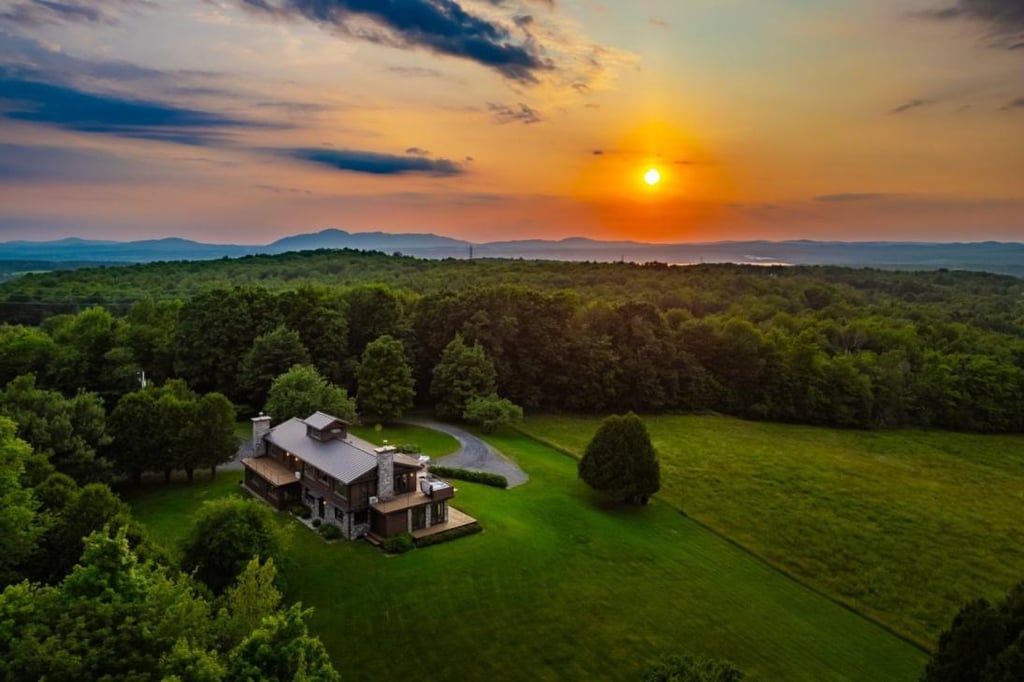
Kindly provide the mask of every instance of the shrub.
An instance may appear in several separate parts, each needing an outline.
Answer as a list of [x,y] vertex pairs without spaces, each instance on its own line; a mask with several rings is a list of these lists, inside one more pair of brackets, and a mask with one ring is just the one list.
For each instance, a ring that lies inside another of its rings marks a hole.
[[322,519],[318,518],[314,518],[312,522],[312,526],[315,528],[319,528],[322,524]]
[[312,515],[312,510],[306,505],[302,503],[294,503],[289,508],[289,512],[298,518],[307,519]]
[[506,479],[503,475],[486,472],[482,472],[452,467],[436,466],[430,466],[429,471],[441,477],[472,482],[499,488],[507,488],[508,484]]
[[745,677],[744,673],[727,663],[715,660],[698,657],[671,655],[661,658],[644,673],[643,682],[741,682]]
[[338,539],[342,537],[342,532],[340,528],[333,524],[323,524],[319,529],[319,533],[324,539],[329,541]]
[[397,452],[405,454],[417,454],[421,452],[420,445],[413,443],[406,443],[404,444],[399,444],[394,446]]
[[489,396],[473,398],[467,403],[462,416],[465,421],[480,426],[483,431],[490,433],[501,427],[521,422],[523,418],[523,411],[521,407],[495,394]]
[[464,526],[433,535],[426,536],[422,538],[415,540],[416,548],[422,548],[478,533],[483,530],[481,526],[475,523],[475,524]]
[[415,548],[415,541],[410,533],[406,532],[387,539],[383,541],[382,546],[383,550],[389,554],[401,554],[406,552]]

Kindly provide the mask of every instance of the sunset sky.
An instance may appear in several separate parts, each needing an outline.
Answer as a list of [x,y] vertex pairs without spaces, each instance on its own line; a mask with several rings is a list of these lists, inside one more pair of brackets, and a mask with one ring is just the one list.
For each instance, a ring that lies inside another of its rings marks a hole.
[[[430,232],[477,241],[578,236],[668,242],[761,239],[1024,241],[1024,3],[1020,0],[692,0],[686,1],[420,0],[0,0],[0,240],[79,237],[121,239],[179,236],[209,242],[264,243],[289,234],[335,227],[351,231]],[[643,174],[658,168],[662,182],[648,187]]]

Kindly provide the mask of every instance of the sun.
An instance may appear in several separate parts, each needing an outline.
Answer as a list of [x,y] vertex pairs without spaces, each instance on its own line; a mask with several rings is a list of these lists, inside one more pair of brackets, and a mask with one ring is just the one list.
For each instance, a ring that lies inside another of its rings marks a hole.
[[643,177],[645,183],[650,186],[654,186],[658,184],[661,180],[661,173],[657,169],[652,167],[648,169],[645,173]]

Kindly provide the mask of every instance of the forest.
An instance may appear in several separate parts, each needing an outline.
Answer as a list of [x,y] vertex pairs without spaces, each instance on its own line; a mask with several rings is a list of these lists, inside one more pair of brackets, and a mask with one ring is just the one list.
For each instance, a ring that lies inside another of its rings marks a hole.
[[24,275],[0,286],[0,382],[33,372],[39,387],[72,395],[81,388],[97,393],[108,408],[137,387],[142,372],[157,384],[178,377],[197,393],[223,392],[243,416],[260,410],[270,379],[297,363],[312,363],[327,380],[354,391],[359,360],[367,345],[385,334],[400,340],[413,368],[417,403],[428,406],[430,377],[446,345],[459,333],[468,345],[480,345],[495,366],[498,393],[531,411],[714,411],[752,419],[864,428],[912,425],[984,432],[1024,431],[1024,281],[1012,277],[961,271],[907,272],[827,267],[773,267],[479,260],[429,260],[357,251],[318,251],[205,262],[162,263]]

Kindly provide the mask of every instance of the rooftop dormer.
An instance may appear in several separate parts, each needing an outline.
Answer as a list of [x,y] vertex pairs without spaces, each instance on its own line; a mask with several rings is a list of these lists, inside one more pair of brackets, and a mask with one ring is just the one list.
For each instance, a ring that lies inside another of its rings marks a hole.
[[321,443],[334,440],[344,440],[347,436],[348,422],[328,414],[319,411],[301,421],[306,425],[306,436]]

